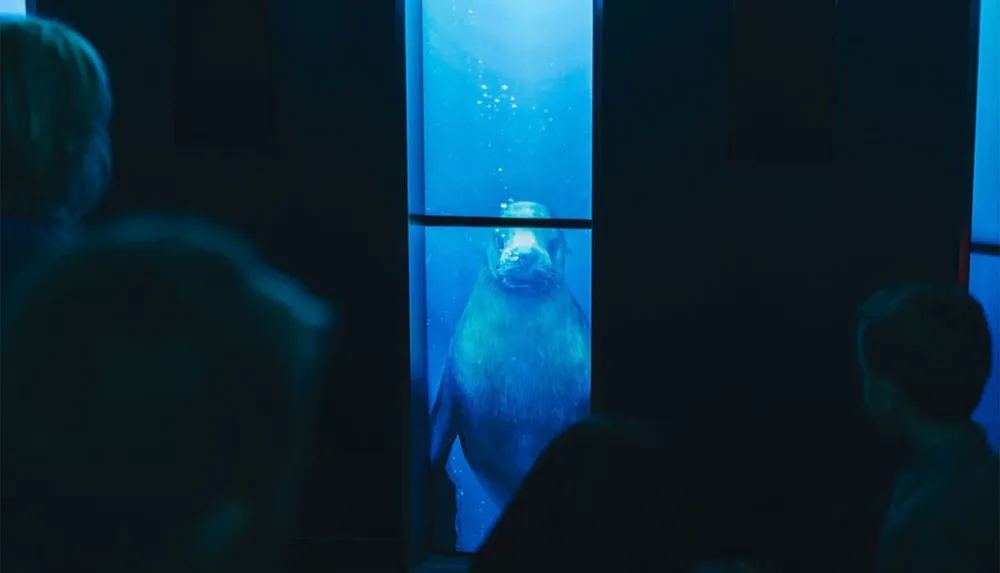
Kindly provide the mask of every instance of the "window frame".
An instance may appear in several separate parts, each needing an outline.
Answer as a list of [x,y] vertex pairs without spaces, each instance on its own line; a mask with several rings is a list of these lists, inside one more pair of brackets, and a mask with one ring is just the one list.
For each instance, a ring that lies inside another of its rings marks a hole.
[[[600,166],[602,154],[603,44],[602,22],[603,0],[592,0],[593,21],[592,128],[591,218],[528,219],[474,216],[430,215],[425,214],[425,191],[423,51],[423,0],[396,0],[398,9],[397,29],[402,41],[406,59],[407,191],[409,236],[408,253],[410,301],[410,358],[411,372],[406,399],[407,410],[404,426],[405,510],[404,527],[406,558],[410,570],[430,573],[440,571],[457,572],[467,568],[471,554],[444,554],[433,551],[430,538],[429,427],[429,378],[427,370],[425,229],[436,227],[493,227],[552,228],[590,231],[592,263],[595,251],[594,213],[602,185]],[[591,379],[591,412],[598,409],[594,399],[594,379]],[[594,275],[592,264],[591,281]]]

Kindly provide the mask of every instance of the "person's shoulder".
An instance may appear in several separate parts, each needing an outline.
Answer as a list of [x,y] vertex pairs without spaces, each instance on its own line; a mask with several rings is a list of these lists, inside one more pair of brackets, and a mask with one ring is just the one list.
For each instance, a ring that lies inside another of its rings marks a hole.
[[931,538],[954,535],[968,539],[993,538],[1000,534],[1000,521],[996,520],[1000,508],[1000,461],[995,453],[991,452],[974,462],[933,476],[910,500],[910,507],[907,513],[908,529],[919,536],[921,531]]
[[995,453],[949,471],[934,472],[926,477],[905,500],[899,500],[887,516],[880,544],[878,571],[915,573],[921,571],[996,571],[997,555],[1000,555],[1000,522],[996,519],[1000,508],[1000,465]]

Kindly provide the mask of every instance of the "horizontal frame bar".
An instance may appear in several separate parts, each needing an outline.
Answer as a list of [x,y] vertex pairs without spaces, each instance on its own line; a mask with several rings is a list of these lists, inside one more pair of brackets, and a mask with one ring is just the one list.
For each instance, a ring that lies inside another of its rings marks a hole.
[[479,227],[508,228],[512,227],[525,228],[591,229],[593,224],[591,219],[527,218],[483,217],[469,217],[413,214],[409,216],[409,223],[425,227]]
[[1000,256],[1000,245],[995,244],[972,242],[970,246],[970,252],[973,254]]

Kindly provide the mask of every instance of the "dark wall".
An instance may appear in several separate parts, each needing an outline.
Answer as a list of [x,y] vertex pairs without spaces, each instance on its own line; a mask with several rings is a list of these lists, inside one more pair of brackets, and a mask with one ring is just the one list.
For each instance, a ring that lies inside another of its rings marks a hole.
[[[761,1],[703,2],[697,8],[615,3],[605,4],[603,149],[598,216],[595,220],[595,390],[605,411],[648,419],[661,428],[669,446],[664,471],[685,474],[695,493],[689,527],[704,534],[705,546],[690,551],[777,560],[791,571],[861,571],[867,569],[891,484],[893,462],[862,416],[854,350],[854,308],[875,287],[895,280],[956,280],[958,243],[971,187],[970,3],[940,0],[904,9],[895,1]],[[699,132],[725,145],[719,156],[697,144]],[[726,117],[721,130],[710,112],[724,102]],[[720,156],[715,171],[705,173],[703,158]]]
[[317,405],[321,414],[316,458],[309,474],[299,538],[292,550],[290,570],[338,567],[344,561],[387,562],[397,569],[401,558],[403,395],[408,376],[404,96],[401,52],[397,52],[393,2],[336,2],[211,0],[190,5],[159,0],[145,2],[38,0],[37,14],[64,20],[84,33],[102,53],[110,70],[116,101],[113,134],[117,162],[112,191],[96,218],[140,210],[166,210],[202,215],[246,232],[272,262],[302,279],[314,292],[338,303],[340,325],[334,360]]
[[309,270],[325,277],[314,282],[336,286],[327,293],[344,311],[336,368],[327,387],[329,395],[319,403],[324,421],[320,436],[321,452],[308,487],[301,542],[296,551],[298,570],[326,562],[341,568],[352,563],[385,564],[399,571],[402,558],[405,390],[409,383],[408,339],[407,224],[404,63],[401,43],[396,34],[395,2],[322,2],[286,0],[272,14],[275,62],[275,113],[282,173],[277,181],[309,198],[294,207],[293,219],[306,224],[295,263],[303,277]]

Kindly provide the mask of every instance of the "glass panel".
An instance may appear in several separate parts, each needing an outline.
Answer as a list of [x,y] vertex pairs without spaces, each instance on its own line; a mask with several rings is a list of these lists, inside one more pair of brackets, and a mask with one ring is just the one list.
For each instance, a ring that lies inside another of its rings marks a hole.
[[444,494],[432,493],[430,512],[437,552],[473,552],[479,547],[499,513],[544,446],[568,424],[589,414],[590,378],[591,251],[590,230],[466,228],[442,227],[425,229],[426,343],[431,436],[431,483],[446,483]]
[[1000,442],[1000,418],[997,413],[1000,408],[1000,338],[1000,257],[987,255],[973,254],[970,260],[970,291],[982,304],[987,315],[994,345],[992,374],[981,402],[973,418],[984,426],[993,447],[997,449]]
[[593,27],[593,0],[423,0],[423,97],[424,213],[432,215],[492,216],[501,202],[528,199],[545,203],[561,218],[591,219]]
[[981,0],[981,13],[978,92],[973,199],[972,241],[994,244],[1000,243],[1000,33],[1000,0]]
[[0,14],[5,14],[26,15],[26,0],[0,0]]

